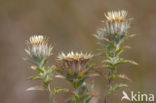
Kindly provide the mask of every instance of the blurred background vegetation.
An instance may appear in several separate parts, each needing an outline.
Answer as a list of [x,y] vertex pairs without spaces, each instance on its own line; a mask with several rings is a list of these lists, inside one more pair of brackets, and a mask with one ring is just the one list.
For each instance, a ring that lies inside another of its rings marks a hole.
[[[156,71],[155,67],[156,57],[156,33],[155,35],[156,29],[156,0],[14,0],[10,1],[0,0],[0,103],[48,103],[48,98],[46,92],[27,92],[24,90],[33,85],[38,84],[31,81],[27,81],[26,78],[35,73],[29,69],[30,65],[21,59],[26,56],[24,51],[25,45],[25,40],[29,38],[29,36],[36,34],[43,34],[47,36],[54,47],[53,55],[50,59],[49,65],[55,63],[55,60],[58,53],[62,51],[67,52],[71,50],[76,51],[91,51],[96,52],[96,49],[100,47],[96,44],[96,40],[93,36],[98,28],[102,26],[102,24],[100,21],[104,20],[104,12],[123,9],[128,10],[129,16],[134,18],[132,26],[131,32],[138,35],[127,42],[132,48],[126,51],[123,56],[126,58],[134,60],[140,64],[139,66],[127,65],[120,67],[120,71],[128,75],[134,82],[129,83],[130,87],[123,90],[130,91],[141,91],[145,93],[156,93]],[[96,91],[103,95],[104,91],[105,84],[102,77],[94,78],[96,86]],[[119,103],[122,95],[120,90],[114,93],[110,98],[110,103]],[[58,86],[63,85],[67,87],[71,87],[69,83],[65,81],[61,80],[56,80],[54,84]],[[65,93],[58,96],[59,103],[64,103],[63,101],[71,94]]]

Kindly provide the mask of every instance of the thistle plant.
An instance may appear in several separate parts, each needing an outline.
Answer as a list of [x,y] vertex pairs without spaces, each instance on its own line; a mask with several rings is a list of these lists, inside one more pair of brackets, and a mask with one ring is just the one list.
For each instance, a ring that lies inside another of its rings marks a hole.
[[121,74],[118,73],[118,68],[116,67],[120,64],[123,64],[128,63],[137,64],[136,62],[129,60],[127,60],[123,58],[120,56],[123,52],[124,51],[126,46],[123,45],[124,42],[131,37],[135,36],[134,35],[129,33],[129,29],[131,24],[132,19],[131,18],[127,18],[127,12],[123,10],[121,11],[117,11],[107,12],[109,13],[105,14],[106,20],[103,22],[104,24],[103,28],[100,28],[95,36],[98,40],[98,45],[99,43],[102,47],[102,49],[100,51],[101,55],[104,56],[105,59],[101,62],[105,64],[105,65],[104,69],[102,67],[102,70],[105,70],[106,67],[107,69],[107,75],[108,85],[108,89],[106,89],[106,93],[104,99],[104,103],[106,103],[106,97],[113,92],[122,87],[126,87],[129,85],[120,83],[114,84],[113,82],[118,78],[128,79],[129,78],[125,75]]
[[58,61],[59,63],[58,68],[61,68],[57,71],[66,78],[66,80],[67,80],[71,83],[74,89],[72,92],[73,96],[67,100],[67,103],[89,103],[89,102],[93,96],[92,94],[93,94],[92,88],[87,85],[86,79],[89,78],[89,71],[92,69],[88,67],[88,63],[89,61],[93,56],[94,55],[90,54],[77,53],[72,52],[67,54],[61,53],[58,57]]
[[57,102],[56,99],[55,95],[60,92],[64,90],[65,89],[60,88],[56,88],[52,89],[52,82],[53,76],[54,66],[47,66],[47,62],[48,56],[49,58],[52,54],[52,48],[53,50],[52,46],[49,46],[48,43],[47,38],[43,37],[45,36],[40,35],[36,35],[31,37],[30,38],[27,42],[27,44],[26,42],[27,48],[25,50],[28,56],[26,59],[26,60],[32,64],[31,68],[36,71],[37,71],[37,75],[33,76],[30,77],[31,80],[39,80],[43,83],[42,84],[41,86],[36,86],[28,88],[27,91],[34,90],[43,90],[48,91],[49,96],[50,100],[50,103],[55,103]]
[[105,14],[106,20],[102,23],[104,23],[103,27],[98,30],[96,35],[95,36],[97,39],[102,48],[99,53],[100,53],[103,58],[100,65],[99,64],[95,67],[90,61],[94,57],[93,55],[89,53],[85,53],[71,52],[67,54],[63,53],[59,54],[57,58],[57,64],[50,66],[47,65],[48,58],[52,55],[52,50],[53,50],[52,46],[48,44],[48,40],[43,35],[39,35],[31,36],[29,40],[26,43],[27,47],[25,50],[26,54],[27,52],[27,56],[26,60],[32,64],[31,68],[37,72],[37,74],[33,76],[30,77],[31,80],[40,80],[42,83],[42,85],[28,88],[27,91],[34,90],[44,90],[48,92],[50,100],[50,103],[57,103],[56,98],[56,94],[64,92],[62,91],[67,91],[68,89],[53,86],[53,81],[54,77],[60,77],[65,79],[70,82],[73,87],[73,89],[69,91],[72,93],[71,99],[70,97],[66,102],[67,103],[98,103],[95,101],[91,101],[93,97],[97,96],[95,92],[94,91],[94,84],[89,84],[87,79],[93,77],[91,70],[96,70],[96,71],[100,70],[100,74],[106,71],[105,77],[108,82],[106,92],[104,98],[104,103],[106,103],[108,95],[109,95],[118,89],[122,87],[127,87],[128,85],[127,84],[119,83],[116,78],[127,79],[125,80],[130,80],[126,75],[118,73],[118,65],[121,64],[129,63],[137,65],[137,63],[131,60],[124,59],[121,55],[123,53],[127,46],[124,45],[125,41],[134,36],[136,36],[134,34],[130,34],[129,31],[132,19],[127,17],[127,12],[123,10],[121,11],[115,11],[109,12]]

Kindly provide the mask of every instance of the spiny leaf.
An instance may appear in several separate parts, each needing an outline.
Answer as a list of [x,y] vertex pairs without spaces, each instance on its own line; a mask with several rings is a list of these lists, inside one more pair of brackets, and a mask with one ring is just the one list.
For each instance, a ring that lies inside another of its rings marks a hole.
[[28,80],[32,80],[41,79],[41,77],[39,76],[32,76],[28,78],[30,79]]
[[123,46],[124,49],[130,49],[131,47],[127,45]]
[[81,103],[89,103],[89,102],[92,98],[92,96],[86,96],[83,98],[83,102]]
[[132,38],[133,37],[137,35],[135,34],[129,34],[128,36]]
[[126,63],[130,63],[136,65],[138,65],[138,63],[134,61],[130,60],[125,60]]
[[137,65],[139,64],[134,61],[130,60],[125,60],[124,58],[116,57],[111,58],[113,57],[108,57],[110,58],[104,61],[107,63],[109,63],[113,65],[122,64],[126,63],[130,63],[136,65]]
[[32,71],[33,70],[36,70],[37,68],[37,66],[31,66]]
[[65,79],[65,77],[61,75],[55,75],[55,78],[58,78]]
[[131,82],[133,81],[130,79],[130,78],[123,74],[120,74],[116,76],[122,79],[125,79]]
[[117,56],[119,56],[124,50],[124,48],[120,48],[117,50],[116,51]]
[[28,91],[39,90],[41,90],[39,91],[48,90],[42,86],[35,86],[31,87],[25,90]]
[[41,73],[45,73],[44,72],[42,69],[38,68],[37,67],[37,71]]
[[46,70],[46,72],[50,73],[51,71],[52,73],[52,67],[48,67]]
[[115,85],[110,87],[109,90],[108,94],[110,94],[118,89],[122,87],[128,87],[128,85],[126,84],[117,84]]
[[58,93],[64,92],[68,92],[69,90],[68,89],[59,87],[60,88],[54,88],[54,90],[52,92],[53,95],[60,94]]
[[76,84],[77,84],[77,87],[80,87],[88,77],[89,76],[85,76],[79,80]]

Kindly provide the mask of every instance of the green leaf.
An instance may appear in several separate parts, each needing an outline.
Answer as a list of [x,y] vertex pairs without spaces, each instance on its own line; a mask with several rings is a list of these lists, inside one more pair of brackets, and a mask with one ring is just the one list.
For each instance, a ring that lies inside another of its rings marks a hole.
[[123,79],[127,80],[131,82],[132,80],[130,78],[123,74],[119,74],[118,76],[117,74],[117,77]]
[[110,57],[106,60],[105,61],[106,63],[110,63],[111,65],[115,65],[120,64],[125,62],[123,58],[115,57]]
[[69,90],[65,88],[57,87],[59,88],[54,88],[52,92],[53,95],[60,94],[58,93],[64,92],[68,92]]
[[25,90],[27,91],[40,90],[41,91],[48,90],[42,86],[35,86],[31,87]]
[[85,76],[79,80],[77,84],[77,87],[80,87],[88,77],[89,76]]
[[50,67],[49,67],[45,69],[47,73],[48,73],[52,72],[52,68]]
[[39,76],[32,76],[28,78],[30,79],[28,80],[32,80],[41,79],[41,77]]
[[116,55],[119,56],[124,50],[124,48],[118,48],[120,49],[116,50]]
[[110,63],[112,65],[122,64],[129,63],[136,65],[137,65],[139,64],[134,61],[130,60],[125,60],[124,58],[116,57],[110,57],[106,60],[105,61],[106,63]]
[[37,71],[40,73],[44,73],[44,71],[42,69],[38,68],[37,67]]
[[130,60],[125,60],[126,63],[130,63],[136,65],[138,65],[138,63],[134,61]]
[[110,76],[109,79],[108,77],[109,81],[115,80],[117,76],[115,75]]
[[110,94],[118,89],[122,87],[128,87],[128,85],[126,84],[117,84],[115,85],[110,87],[109,90],[108,94]]
[[89,103],[89,102],[92,98],[92,96],[86,96],[83,98],[83,102],[81,103]]

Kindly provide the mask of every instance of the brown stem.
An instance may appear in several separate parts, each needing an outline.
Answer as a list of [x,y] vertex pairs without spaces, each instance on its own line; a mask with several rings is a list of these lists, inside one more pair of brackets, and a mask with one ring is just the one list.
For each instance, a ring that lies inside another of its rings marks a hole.
[[109,89],[109,86],[106,90],[106,93],[104,97],[104,102],[102,103],[107,103],[107,97]]
[[104,103],[107,103],[107,96],[105,96],[104,99]]
[[[104,97],[104,102],[102,103],[107,103],[107,98],[109,90],[109,88],[111,84],[111,80],[108,79],[108,88],[106,89],[106,93]],[[112,71],[109,71],[109,76],[112,75]]]

